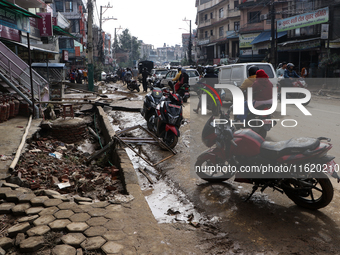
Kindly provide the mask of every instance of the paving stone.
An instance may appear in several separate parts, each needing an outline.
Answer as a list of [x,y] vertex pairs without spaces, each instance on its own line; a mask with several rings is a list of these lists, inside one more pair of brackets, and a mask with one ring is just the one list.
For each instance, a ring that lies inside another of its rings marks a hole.
[[12,247],[13,245],[13,240],[11,238],[5,237],[1,237],[0,240],[0,247],[6,250]]
[[64,202],[60,199],[49,199],[45,201],[44,204],[45,207],[51,207],[56,206]]
[[37,215],[34,215],[30,216],[26,216],[19,219],[18,222],[21,223],[25,222],[34,223],[32,222],[40,216]]
[[78,248],[77,251],[77,255],[83,255],[83,251],[82,248]]
[[125,238],[126,238],[126,234],[121,231],[110,231],[106,232],[103,236],[107,241],[114,241],[121,240]]
[[43,207],[32,207],[28,209],[24,212],[28,215],[30,215],[39,214],[42,210],[46,209]]
[[125,218],[125,215],[123,213],[119,212],[109,212],[103,216],[106,218],[111,219],[121,219]]
[[45,225],[39,225],[41,226],[37,226],[30,229],[26,232],[28,236],[41,236],[45,234],[51,230],[49,226]]
[[58,211],[59,211],[58,207],[54,206],[54,207],[45,208],[41,211],[39,213],[40,216],[45,215],[52,215],[56,213]]
[[103,245],[101,249],[107,254],[115,254],[121,252],[124,248],[124,246],[118,243],[111,241],[108,242]]
[[1,187],[0,190],[0,199],[5,199],[6,197],[6,193],[12,190],[11,188],[5,187]]
[[111,212],[123,212],[123,207],[120,205],[108,205],[110,206],[106,206],[105,209]]
[[21,187],[19,185],[11,183],[3,183],[2,186],[4,187],[8,187],[14,190],[15,189]]
[[76,255],[76,249],[73,247],[68,245],[62,244],[64,245],[58,245],[54,247],[52,251],[52,255]]
[[124,247],[124,249],[121,254],[124,255],[137,255],[137,254],[134,247]]
[[92,202],[78,202],[79,205],[88,205],[92,207]]
[[55,231],[59,231],[65,229],[67,225],[68,225],[72,222],[70,220],[66,219],[58,219],[60,220],[56,220],[48,224],[48,225],[51,229]]
[[32,223],[36,226],[42,225],[46,225],[55,220],[55,217],[52,215],[45,215],[41,216]]
[[58,219],[65,219],[70,218],[73,214],[74,216],[74,212],[71,210],[60,210],[53,215]]
[[92,218],[86,221],[86,223],[90,226],[101,226],[105,225],[106,221],[107,223],[108,221],[109,220],[103,217],[92,217]]
[[83,210],[83,212],[87,212],[94,209],[91,205],[78,205],[79,208]]
[[92,203],[92,207],[95,208],[104,208],[108,206],[109,205],[111,205],[106,201],[101,201],[103,202],[98,202]]
[[15,215],[23,215],[27,214],[24,212],[31,207],[31,205],[27,203],[23,204],[19,204],[13,207],[12,209],[12,213]]
[[91,218],[91,216],[87,213],[75,213],[77,214],[73,214],[70,218],[71,221],[74,222],[85,222]]
[[110,230],[120,230],[124,228],[124,222],[121,220],[111,220],[105,224],[105,227]]
[[108,231],[105,227],[101,226],[97,226],[95,227],[91,227],[87,229],[84,233],[87,237],[101,236],[105,234]]
[[92,199],[90,198],[88,198],[76,196],[74,197],[74,201],[78,203],[81,202],[92,202]]
[[96,217],[103,216],[109,212],[107,211],[103,208],[93,208],[93,209],[88,211],[88,212],[92,217]]
[[23,223],[21,223],[13,226],[8,229],[7,231],[10,237],[14,236],[18,233],[23,233],[27,231],[27,230],[31,228],[30,224],[27,222]]
[[66,227],[69,232],[83,232],[90,227],[84,222],[73,222],[70,224],[66,226],[68,227]]
[[49,199],[49,197],[45,196],[38,196],[36,197],[31,199],[30,201],[33,207],[34,206],[43,206],[45,201]]
[[83,249],[91,251],[92,250],[96,250],[101,248],[101,247],[106,241],[105,239],[99,236],[95,237],[93,237],[89,238],[82,243],[81,246]]
[[52,197],[54,195],[62,195],[58,192],[53,190],[46,189],[48,190],[44,190],[44,194],[47,196]]
[[37,196],[33,193],[25,193],[21,195],[18,198],[19,201],[17,202],[22,203],[30,203],[31,199],[35,198]]
[[59,199],[63,201],[64,202],[69,202],[70,200],[70,199],[62,195],[52,195],[52,198],[57,199]]
[[18,246],[19,246],[22,241],[25,240],[25,234],[23,233],[18,233],[15,239],[15,245]]
[[64,202],[58,205],[58,207],[59,209],[64,210],[71,210],[75,213],[80,213],[84,211],[80,208],[79,208],[78,204],[77,204],[73,202]]
[[9,202],[13,202],[18,203],[19,201],[19,195],[20,197],[23,193],[19,191],[14,190],[10,190],[12,191],[6,192],[5,197],[6,195],[6,201]]
[[34,193],[31,189],[22,187],[18,187],[20,188],[17,188],[14,190],[19,191],[25,194],[34,194]]
[[15,205],[15,203],[4,203],[0,204],[0,214],[7,214],[11,212],[11,210]]
[[6,251],[0,247],[0,255],[6,255]]
[[21,252],[33,252],[39,249],[43,246],[44,242],[44,237],[42,236],[33,236],[35,237],[30,237],[24,240],[20,243],[20,248]]
[[87,238],[81,233],[70,233],[68,234],[63,236],[61,239],[65,245],[66,244],[67,244],[72,246],[76,248],[80,247],[80,244]]

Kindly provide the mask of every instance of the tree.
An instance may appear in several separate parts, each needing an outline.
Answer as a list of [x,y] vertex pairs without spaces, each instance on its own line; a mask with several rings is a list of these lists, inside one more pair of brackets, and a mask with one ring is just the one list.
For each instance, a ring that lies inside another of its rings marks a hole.
[[137,60],[140,58],[140,54],[139,49],[141,45],[141,43],[137,40],[138,38],[131,35],[128,29],[126,29],[121,32],[123,33],[118,36],[119,40],[117,47],[119,48],[117,49],[124,52],[128,52],[130,53],[130,57],[128,62],[129,66],[132,66],[133,62],[133,60]]

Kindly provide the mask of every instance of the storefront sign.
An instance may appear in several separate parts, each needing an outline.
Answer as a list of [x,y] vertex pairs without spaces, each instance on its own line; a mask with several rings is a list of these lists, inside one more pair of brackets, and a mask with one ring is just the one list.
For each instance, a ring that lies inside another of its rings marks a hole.
[[246,49],[248,50],[240,50],[240,55],[244,56],[248,55],[249,56],[254,55],[258,55],[258,53],[259,55],[258,50]]
[[252,45],[250,43],[261,33],[254,33],[250,34],[240,34],[239,37],[239,48],[252,48]]
[[[329,44],[329,48],[336,48],[340,48],[340,42],[330,42]],[[328,48],[327,45],[327,41],[325,45],[326,47],[327,48]]]
[[286,31],[303,27],[319,24],[325,23],[329,21],[329,8],[327,7],[325,8],[319,9],[313,12],[306,13],[299,15],[283,19],[277,21],[277,31],[279,32]]
[[75,46],[75,55],[76,57],[80,57],[80,47],[79,46]]
[[322,24],[321,27],[321,39],[328,39],[329,31],[328,33],[329,29],[329,24]]
[[67,50],[62,50],[62,60],[64,61],[68,61],[69,59],[69,55]]
[[18,30],[1,25],[0,26],[0,37],[15,41],[20,42],[20,35],[19,30]]
[[210,39],[203,39],[205,40],[200,40],[198,41],[198,45],[204,45],[209,43],[210,41]]
[[299,44],[299,42],[285,46],[278,46],[278,51],[295,51],[304,50],[308,49],[317,48],[321,46],[321,41],[319,40],[313,40],[315,41],[301,42]]
[[36,14],[42,17],[38,22],[38,26],[40,31],[40,36],[43,37],[53,36],[52,21],[52,15],[53,14],[45,12],[47,13],[38,13]]
[[0,25],[3,25],[10,28],[20,30],[26,32],[30,32],[30,25],[29,18],[19,13],[17,13],[11,10],[5,9],[0,9]]

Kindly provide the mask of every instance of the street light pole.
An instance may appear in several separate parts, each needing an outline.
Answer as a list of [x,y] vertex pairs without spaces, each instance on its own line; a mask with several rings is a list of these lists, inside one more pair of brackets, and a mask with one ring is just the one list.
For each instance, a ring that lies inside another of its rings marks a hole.
[[93,33],[92,29],[93,21],[93,7],[92,0],[89,0],[88,3],[88,47],[87,45],[88,53],[88,89],[89,91],[93,91],[94,89],[94,75],[93,56]]
[[274,1],[276,0],[271,0],[271,44],[270,57],[270,61],[274,68],[276,67],[275,58],[276,60],[275,53],[275,42],[276,38],[275,27],[275,19],[276,15],[275,12],[275,8]]
[[189,65],[193,64],[192,63],[192,39],[191,24],[191,20],[187,20],[186,18],[182,21],[188,21],[190,22],[189,29],[189,36],[188,51],[188,57]]

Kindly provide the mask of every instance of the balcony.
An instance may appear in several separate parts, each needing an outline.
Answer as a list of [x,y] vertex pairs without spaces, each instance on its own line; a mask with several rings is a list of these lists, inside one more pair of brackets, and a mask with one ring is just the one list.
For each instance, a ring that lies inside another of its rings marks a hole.
[[201,5],[198,5],[197,10],[198,13],[203,11],[214,7],[220,4],[221,3],[227,1],[225,0],[213,0],[211,1]]
[[261,7],[268,6],[270,4],[271,0],[256,0],[258,1],[251,0],[247,0],[246,2],[239,4],[238,8],[240,9],[244,9],[256,7]]
[[240,29],[240,33],[254,32],[259,31],[263,31],[264,29],[264,22],[259,22],[261,23],[255,23],[251,24],[241,25]]
[[17,5],[25,9],[32,8],[45,8],[46,6],[45,1],[41,0],[28,0],[30,1],[24,0],[6,0],[9,2]]
[[228,18],[230,18],[239,17],[240,15],[240,10],[237,8],[233,9],[229,9],[228,12]]

